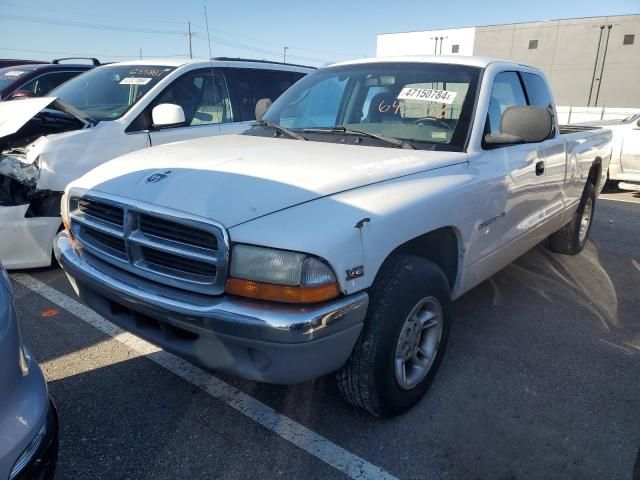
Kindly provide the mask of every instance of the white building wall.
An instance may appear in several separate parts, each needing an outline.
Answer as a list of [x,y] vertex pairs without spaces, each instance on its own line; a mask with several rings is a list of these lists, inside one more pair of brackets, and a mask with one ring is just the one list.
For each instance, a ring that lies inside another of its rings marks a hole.
[[458,55],[473,56],[475,33],[475,27],[463,28],[399,33],[381,34],[377,36],[377,42],[376,57],[407,55],[451,55],[453,45],[459,45]]

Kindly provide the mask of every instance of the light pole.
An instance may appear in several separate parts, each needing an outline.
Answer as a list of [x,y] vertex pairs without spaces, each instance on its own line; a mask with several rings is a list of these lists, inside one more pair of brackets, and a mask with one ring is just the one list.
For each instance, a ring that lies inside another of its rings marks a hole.
[[284,46],[283,51],[283,63],[286,63],[286,53],[289,48],[290,47]]

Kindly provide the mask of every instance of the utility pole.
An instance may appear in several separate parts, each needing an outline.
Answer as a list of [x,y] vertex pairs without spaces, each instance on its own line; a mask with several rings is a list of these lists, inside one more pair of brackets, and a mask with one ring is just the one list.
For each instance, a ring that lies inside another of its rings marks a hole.
[[191,60],[193,58],[192,51],[192,38],[195,34],[196,33],[192,33],[191,30],[190,21],[188,21],[188,29],[189,49],[189,56]]
[[283,50],[283,63],[286,63],[286,53],[289,48],[290,47],[285,46]]

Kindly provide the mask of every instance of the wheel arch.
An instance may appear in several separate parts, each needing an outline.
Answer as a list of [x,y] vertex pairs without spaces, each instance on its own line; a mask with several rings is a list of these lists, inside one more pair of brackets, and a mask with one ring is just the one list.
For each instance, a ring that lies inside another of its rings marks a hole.
[[385,262],[394,255],[402,254],[420,257],[429,260],[441,268],[447,278],[450,288],[453,290],[459,277],[459,271],[461,263],[460,252],[463,251],[461,243],[461,235],[457,228],[450,226],[445,226],[420,235],[396,247],[385,259],[380,269],[384,268]]
[[602,158],[599,156],[594,159],[592,163],[587,177],[587,181],[593,185],[597,193],[599,190],[599,186],[601,186],[602,178]]

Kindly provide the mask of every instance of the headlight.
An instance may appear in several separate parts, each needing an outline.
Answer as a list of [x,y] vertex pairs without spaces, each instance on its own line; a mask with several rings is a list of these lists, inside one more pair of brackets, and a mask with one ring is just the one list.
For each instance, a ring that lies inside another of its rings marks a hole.
[[27,186],[34,186],[37,184],[40,174],[40,169],[37,160],[30,163],[27,160],[26,154],[22,153],[12,153],[10,154],[4,154],[0,155],[0,174],[10,177]]
[[325,301],[337,297],[340,292],[335,275],[330,267],[318,259],[305,254],[283,250],[239,244],[233,248],[231,259],[230,276],[227,282],[226,291],[231,294],[258,299],[290,303],[313,303]]
[[66,230],[70,230],[69,212],[68,203],[68,197],[67,193],[64,193],[61,198],[60,211],[63,224]]

